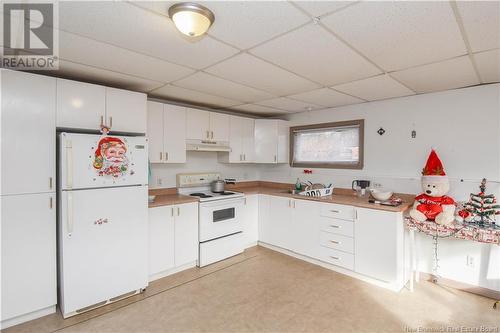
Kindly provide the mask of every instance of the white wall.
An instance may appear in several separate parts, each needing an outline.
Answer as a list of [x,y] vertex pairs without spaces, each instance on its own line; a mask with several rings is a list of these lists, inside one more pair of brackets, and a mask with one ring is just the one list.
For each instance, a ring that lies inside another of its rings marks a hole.
[[[420,193],[420,172],[424,165],[431,147],[435,147],[451,180],[451,195],[458,200],[467,200],[470,192],[478,192],[479,181],[485,176],[489,181],[487,191],[494,193],[500,198],[500,84],[481,86],[360,104],[313,112],[294,114],[288,117],[292,124],[308,124],[365,118],[365,165],[363,170],[340,170],[314,169],[312,175],[304,175],[301,168],[292,168],[287,165],[273,166],[259,166],[260,180],[294,182],[297,177],[315,182],[331,183],[339,187],[349,187],[353,179],[368,179],[400,192]],[[439,243],[440,274],[444,277],[500,291],[500,247],[459,240],[441,239]],[[420,265],[422,271],[431,272],[433,254],[431,238],[419,234],[417,245],[422,255]],[[474,267],[466,266],[467,256],[474,257]],[[376,132],[382,126],[387,132],[381,136]],[[410,133],[415,128],[418,136],[413,140]]]
[[220,172],[223,178],[235,178],[239,181],[258,180],[257,168],[253,165],[240,165],[219,163],[217,159],[217,152],[187,152],[187,160],[185,164],[151,164],[151,174],[149,184],[151,188],[176,187],[176,173],[183,173],[206,172]]

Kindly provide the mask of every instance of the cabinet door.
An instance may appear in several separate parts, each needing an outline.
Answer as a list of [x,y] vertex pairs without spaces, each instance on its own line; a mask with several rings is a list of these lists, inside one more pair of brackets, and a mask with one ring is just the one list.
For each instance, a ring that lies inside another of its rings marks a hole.
[[80,82],[61,79],[57,79],[57,116],[56,114],[57,127],[67,128],[96,130],[100,129],[101,123],[105,123],[106,93],[106,88],[102,86]]
[[231,150],[228,154],[229,159],[229,163],[243,163],[242,138],[242,117],[230,116],[230,130],[229,143]]
[[209,127],[210,119],[210,114],[208,111],[204,111],[190,108],[187,108],[186,113],[186,139],[197,140],[210,140],[210,132]]
[[164,131],[164,161],[167,163],[186,163],[186,107],[164,104],[164,121],[163,125]]
[[188,203],[176,206],[175,217],[175,265],[179,266],[195,262],[198,258],[198,203]]
[[146,107],[147,99],[146,94],[119,89],[106,87],[106,124],[110,127],[112,132],[146,133],[146,127],[147,117],[146,115],[147,105]]
[[163,133],[164,127],[163,123],[164,121],[163,104],[157,102],[147,101],[147,131],[148,143],[149,159],[151,163],[159,163],[163,162],[164,158],[164,148],[163,141],[164,143]]
[[230,124],[229,115],[219,113],[211,112],[210,115],[210,129],[211,133],[209,138],[214,141],[222,141],[229,142],[229,132]]
[[270,120],[257,119],[255,122],[255,163],[277,163],[277,147],[278,141],[277,130],[277,124],[276,120]]
[[245,244],[246,247],[255,245],[258,240],[259,236],[259,227],[258,229],[259,221],[259,204],[257,195],[247,195],[245,198],[245,203],[243,207],[244,228]]
[[355,272],[387,282],[393,282],[397,280],[399,271],[402,265],[398,265],[398,258],[402,257],[403,221],[398,221],[397,217],[399,213],[388,212],[384,211],[360,208],[356,208],[357,212],[357,218],[354,223],[355,237]]
[[160,207],[149,208],[149,276],[171,269],[175,266],[174,255],[174,248],[175,226],[174,222],[175,206],[164,206]]
[[277,122],[278,130],[277,128],[278,133],[277,144],[277,163],[289,163],[289,127],[287,126],[285,121],[278,120]]
[[269,217],[270,209],[270,196],[259,194],[258,197],[258,225],[259,241],[261,241],[269,244],[272,239],[271,232],[272,234],[272,229],[270,225]]
[[241,118],[241,141],[242,147],[243,161],[247,163],[255,162],[255,147],[254,134],[255,120],[248,118]]
[[300,254],[312,257],[316,257],[319,243],[320,243],[319,238],[320,213],[319,204],[316,202],[304,200],[294,200],[292,205],[293,207],[293,227],[290,232],[290,235],[293,235],[292,243],[294,251]]
[[56,136],[55,119],[56,79],[48,77],[15,71],[1,70],[2,97],[1,102],[1,148],[2,152],[1,171],[2,195],[11,194],[51,192],[55,190],[55,140]]
[[56,278],[56,229],[55,194],[51,193],[34,194],[7,196],[1,197],[2,212],[1,217],[1,250],[2,256],[1,267],[2,271],[1,284],[1,318],[4,320],[53,306],[57,303]]
[[292,199],[286,197],[270,196],[270,208],[268,224],[269,224],[268,231],[269,229],[270,244],[284,248],[284,249],[293,250],[294,244],[293,228],[294,228],[292,217]]

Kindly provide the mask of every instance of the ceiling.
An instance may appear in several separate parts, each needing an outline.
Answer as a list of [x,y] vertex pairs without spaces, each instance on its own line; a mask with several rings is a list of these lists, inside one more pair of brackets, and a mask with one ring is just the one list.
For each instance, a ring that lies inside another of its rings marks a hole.
[[221,109],[267,116],[321,109],[396,97],[432,92],[500,81],[500,1],[438,2],[280,1],[201,2],[214,12],[216,19],[207,36],[194,41],[185,38],[175,29],[166,12],[174,2],[81,1],[83,2],[59,2],[59,43],[60,71],[55,75],[111,85],[144,92],[153,97]]

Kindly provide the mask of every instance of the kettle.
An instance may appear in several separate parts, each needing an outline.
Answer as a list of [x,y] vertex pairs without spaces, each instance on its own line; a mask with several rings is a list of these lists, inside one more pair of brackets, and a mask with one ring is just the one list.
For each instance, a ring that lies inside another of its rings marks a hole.
[[353,180],[352,185],[352,190],[357,192],[358,196],[362,196],[365,195],[366,191],[367,188],[370,187],[370,181],[368,180]]

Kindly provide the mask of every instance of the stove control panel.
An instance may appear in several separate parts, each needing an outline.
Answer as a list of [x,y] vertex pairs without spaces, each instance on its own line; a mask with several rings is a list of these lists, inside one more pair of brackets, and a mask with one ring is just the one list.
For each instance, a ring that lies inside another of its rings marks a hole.
[[220,179],[220,173],[212,173],[193,173],[177,174],[177,188],[194,187],[205,186],[210,184],[214,180]]

